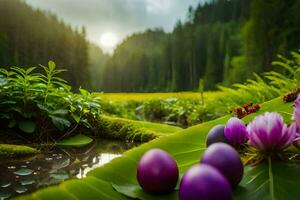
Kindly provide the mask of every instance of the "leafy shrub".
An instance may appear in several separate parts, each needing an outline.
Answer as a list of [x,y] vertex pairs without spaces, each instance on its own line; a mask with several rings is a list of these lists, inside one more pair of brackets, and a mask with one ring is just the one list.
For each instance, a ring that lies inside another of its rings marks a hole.
[[115,116],[123,118],[132,119],[136,119],[137,117],[135,110],[135,109],[140,105],[135,102],[124,102],[108,101],[102,100],[101,103],[101,107],[103,112],[112,116]]
[[[217,101],[218,107],[215,100],[224,97],[224,92],[217,91],[200,93],[201,89],[198,92],[189,92],[167,93],[102,93],[98,95],[102,98],[101,106],[103,110],[107,115],[132,119],[163,122],[175,125],[184,126],[184,127],[196,124],[216,118],[226,113],[227,109],[227,104],[221,105],[222,101]],[[220,104],[221,108],[218,108]]]
[[169,99],[159,99],[147,101],[143,104],[143,113],[146,120],[153,121],[159,121],[163,122],[172,123],[185,127],[197,124],[217,118],[225,114],[228,108],[220,101],[211,101],[206,104],[202,104],[198,99],[181,99],[171,98]]
[[[63,70],[56,69],[55,63],[50,61],[47,66],[40,66],[39,70],[44,72],[42,73],[36,72],[38,68],[32,67],[25,69],[16,67],[12,67],[8,70],[1,68],[0,71],[0,108],[1,112],[0,117],[2,126],[7,124],[9,128],[17,128],[21,131],[23,137],[35,140],[54,140],[58,137],[61,138],[67,136],[79,126],[91,127],[90,122],[98,116],[101,111],[100,106],[100,98],[81,88],[79,90],[79,94],[71,92],[71,88],[66,81],[58,76]],[[19,133],[20,131],[15,131]]]
[[171,113],[171,109],[170,107],[172,103],[173,99],[152,99],[154,100],[145,101],[143,104],[143,114],[145,119],[151,121],[164,121]]
[[275,61],[271,64],[278,68],[279,68],[278,72],[273,71],[265,73],[261,76],[254,74],[256,80],[249,80],[244,84],[234,84],[232,88],[220,86],[219,88],[226,93],[227,93],[226,98],[229,98],[234,104],[238,105],[250,102],[261,103],[279,96],[300,86],[300,51],[298,52],[291,52],[291,59],[285,58],[284,56],[278,55],[279,61]]
[[[227,107],[229,103],[226,99],[222,98],[225,94],[219,91],[214,92],[206,92],[202,93],[190,92],[168,93],[110,93],[106,94],[102,93],[98,95],[102,97],[101,107],[107,115],[125,118],[160,122],[185,127],[197,124],[214,119],[227,113]],[[217,101],[215,99],[223,99]]]

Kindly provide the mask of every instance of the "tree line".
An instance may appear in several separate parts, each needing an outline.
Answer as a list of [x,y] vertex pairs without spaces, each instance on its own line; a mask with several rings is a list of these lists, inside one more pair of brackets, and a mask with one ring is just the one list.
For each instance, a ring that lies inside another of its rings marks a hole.
[[50,60],[55,61],[59,68],[67,69],[63,76],[74,88],[83,87],[99,91],[120,92],[144,92],[169,91],[198,90],[199,80],[204,80],[205,89],[210,90],[215,89],[218,84],[228,85],[237,82],[241,82],[252,76],[253,72],[259,73],[275,69],[270,64],[276,57],[277,53],[285,55],[290,51],[299,49],[300,39],[300,0],[213,0],[195,7],[190,7],[185,21],[178,21],[170,34],[159,28],[148,30],[128,36],[116,49],[113,55],[109,57],[103,53],[99,47],[87,41],[84,28],[74,28],[60,20],[55,15],[39,10],[35,10],[21,0],[1,0],[0,5],[0,67],[19,66],[33,66],[39,64],[45,64]]
[[290,51],[300,49],[300,0],[295,0],[213,0],[204,4],[200,4],[195,8],[190,7],[185,22],[178,21],[171,33],[166,33],[161,29],[146,30],[145,32],[133,34],[125,39],[116,49],[114,54],[108,59],[102,72],[100,87],[103,91],[120,92],[178,91],[189,90],[197,90],[200,80],[204,80],[205,88],[209,90],[215,89],[218,84],[226,85],[237,82],[241,82],[257,73],[276,69],[271,66],[271,61],[275,59],[278,53],[285,55]]

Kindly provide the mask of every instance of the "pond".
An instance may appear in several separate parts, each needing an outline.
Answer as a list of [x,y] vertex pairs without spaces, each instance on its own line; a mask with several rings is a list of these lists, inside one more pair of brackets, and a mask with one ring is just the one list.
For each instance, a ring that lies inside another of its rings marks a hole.
[[30,158],[22,159],[5,159],[0,160],[0,200],[7,199],[35,191],[40,188],[46,187],[51,185],[58,184],[66,179],[75,178],[79,179],[85,177],[88,171],[101,166],[109,162],[114,158],[122,156],[123,152],[138,145],[138,144],[119,142],[120,141],[102,140],[95,140],[92,144],[82,148],[57,148],[42,151],[42,153]]

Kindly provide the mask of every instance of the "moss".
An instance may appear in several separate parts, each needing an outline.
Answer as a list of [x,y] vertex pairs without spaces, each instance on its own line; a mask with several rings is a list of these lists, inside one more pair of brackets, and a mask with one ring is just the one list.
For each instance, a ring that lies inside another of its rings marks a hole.
[[130,120],[126,119],[110,117],[102,115],[104,116],[99,117],[98,123],[96,125],[96,135],[101,137],[113,139],[117,139],[129,141],[134,142],[146,142],[154,139],[161,136],[171,134],[180,130],[182,128],[172,126],[155,123],[146,122]]
[[31,155],[39,153],[40,151],[34,148],[26,146],[18,145],[4,144],[0,144],[0,157],[16,157],[28,155]]

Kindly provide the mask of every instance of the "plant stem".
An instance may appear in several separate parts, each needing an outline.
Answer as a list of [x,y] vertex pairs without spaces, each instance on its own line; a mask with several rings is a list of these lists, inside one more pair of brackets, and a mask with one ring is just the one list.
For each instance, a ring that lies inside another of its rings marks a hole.
[[269,177],[270,181],[269,179],[270,185],[269,187],[270,191],[270,195],[272,200],[275,200],[274,191],[274,182],[272,168],[271,156],[268,156],[268,160],[269,172]]

